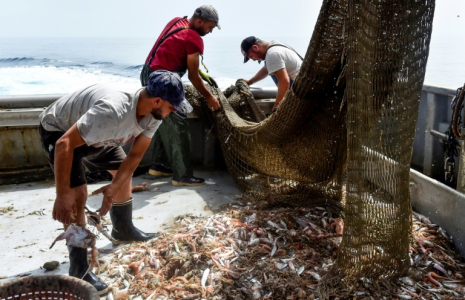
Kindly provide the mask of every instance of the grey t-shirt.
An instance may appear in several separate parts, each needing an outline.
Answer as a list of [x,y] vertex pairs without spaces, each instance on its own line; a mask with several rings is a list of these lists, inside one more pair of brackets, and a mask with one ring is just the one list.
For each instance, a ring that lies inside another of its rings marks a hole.
[[[302,61],[298,55],[292,50],[286,47],[280,46],[275,46],[268,49],[265,60],[266,67],[269,75],[273,75],[277,71],[281,69],[285,68],[288,74],[290,79],[294,80],[299,72],[301,67]],[[271,40],[270,46],[276,44],[285,44],[278,41]]]
[[42,126],[48,131],[61,131],[65,132],[75,124],[87,145],[95,147],[110,146],[122,146],[132,141],[141,133],[150,138],[153,136],[162,121],[154,119],[152,115],[146,115],[137,123],[136,111],[140,90],[133,94],[116,90],[108,86],[101,84],[96,84],[67,95],[59,99],[47,108],[40,116]]

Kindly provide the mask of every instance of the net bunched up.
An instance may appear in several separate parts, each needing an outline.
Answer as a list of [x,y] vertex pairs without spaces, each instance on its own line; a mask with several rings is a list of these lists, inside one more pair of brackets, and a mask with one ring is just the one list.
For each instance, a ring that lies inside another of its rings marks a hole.
[[224,93],[215,89],[222,106],[221,112],[213,113],[209,110],[203,97],[191,86],[186,86],[186,97],[194,107],[195,113],[202,119],[211,123],[220,142],[229,171],[242,189],[257,198],[294,205],[325,205],[337,212],[341,207],[344,183],[346,187],[344,210],[345,229],[336,264],[320,283],[319,292],[323,299],[338,289],[354,289],[361,278],[395,277],[406,272],[409,266],[408,248],[411,225],[411,208],[409,196],[409,171],[419,103],[428,55],[435,1],[421,0],[396,1],[392,0],[367,1],[325,0],[323,4],[299,75],[281,103],[277,112],[266,118],[257,106],[245,82],[240,80]]
[[[204,104],[204,98],[191,86],[186,87],[186,96],[194,107],[195,112],[202,119],[207,119],[212,123],[223,148],[223,153],[229,169],[236,181],[244,190],[255,193],[257,197],[273,197],[277,201],[294,200],[321,201],[319,195],[336,205],[341,199],[342,173],[344,165],[346,146],[345,109],[341,107],[345,84],[344,80],[338,81],[342,68],[341,55],[343,47],[343,16],[330,20],[332,29],[321,27],[323,31],[339,29],[340,35],[334,35],[327,41],[334,46],[330,51],[323,51],[322,35],[311,43],[309,52],[292,90],[286,94],[287,104],[282,104],[277,112],[266,118],[257,106],[245,82],[239,80],[235,88],[227,90],[224,95],[217,90],[223,108],[221,113],[212,114]],[[312,82],[313,88],[309,89],[303,87]]]

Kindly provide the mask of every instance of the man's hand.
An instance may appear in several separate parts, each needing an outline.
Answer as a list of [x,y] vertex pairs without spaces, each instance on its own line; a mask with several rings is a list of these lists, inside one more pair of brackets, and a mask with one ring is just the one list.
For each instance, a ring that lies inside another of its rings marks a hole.
[[106,215],[111,208],[115,197],[114,198],[114,193],[112,184],[110,184],[102,187],[96,190],[92,193],[92,195],[96,195],[100,193],[104,194],[103,195],[103,198],[101,207],[99,210],[99,215],[102,216]]
[[220,104],[218,101],[206,87],[203,82],[201,75],[202,71],[199,68],[199,52],[192,54],[188,55],[187,61],[188,73],[188,77],[191,82],[198,91],[204,96],[207,101],[209,109],[213,111],[220,109]]
[[247,80],[248,79],[244,79],[245,82],[250,86],[257,82],[258,82],[262,80],[267,77],[268,74],[266,66],[264,66],[251,78]]
[[74,198],[68,194],[67,196],[63,197],[57,197],[54,204],[53,213],[53,219],[58,221],[66,225],[72,224],[70,223],[73,222],[75,218],[75,214],[77,213],[77,207]]
[[221,107],[219,102],[216,97],[214,97],[213,95],[207,99],[208,106],[212,111],[216,111],[217,110]]

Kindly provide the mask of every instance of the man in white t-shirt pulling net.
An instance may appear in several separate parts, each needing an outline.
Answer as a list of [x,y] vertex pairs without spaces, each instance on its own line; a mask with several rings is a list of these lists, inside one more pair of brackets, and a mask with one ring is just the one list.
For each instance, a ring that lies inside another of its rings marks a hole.
[[[131,179],[134,171],[141,160],[162,120],[176,110],[182,112],[191,108],[184,96],[184,90],[181,79],[177,74],[159,69],[151,74],[147,86],[133,93],[123,92],[101,84],[93,85],[62,97],[47,108],[40,116],[39,131],[47,158],[55,174],[56,186],[56,198],[53,210],[53,218],[63,223],[66,229],[72,222],[85,227],[85,206],[88,194],[85,167],[100,171],[108,171],[113,177],[112,182],[93,193],[103,193],[103,201],[99,212],[102,217],[109,211],[113,227],[111,235],[118,243],[133,241],[145,241],[156,236],[156,234],[143,232],[133,225],[132,214]],[[86,273],[89,266],[87,258],[87,248],[68,246],[70,262],[69,276],[82,278],[90,283],[102,294],[109,289],[93,272]],[[134,141],[127,156],[121,146]]]
[[275,103],[273,107],[273,112],[277,108],[280,102],[283,98],[285,94],[291,87],[300,69],[303,59],[296,51],[286,44],[273,40],[270,42],[263,41],[253,36],[250,36],[243,40],[241,44],[241,51],[244,57],[244,63],[251,59],[260,63],[264,60],[266,65],[258,71],[251,79],[245,81],[250,85],[251,85],[263,79],[269,74],[278,87],[278,91]]

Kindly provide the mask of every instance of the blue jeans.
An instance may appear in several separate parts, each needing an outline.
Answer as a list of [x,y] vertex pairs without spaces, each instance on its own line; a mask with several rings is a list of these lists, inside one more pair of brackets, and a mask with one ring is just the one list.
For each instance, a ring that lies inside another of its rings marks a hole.
[[[275,75],[270,75],[272,79],[276,85],[277,87],[278,85],[278,81]],[[295,80],[290,79],[290,83],[289,88],[290,89],[294,81]]]

